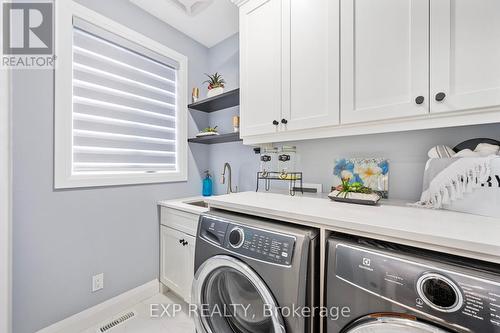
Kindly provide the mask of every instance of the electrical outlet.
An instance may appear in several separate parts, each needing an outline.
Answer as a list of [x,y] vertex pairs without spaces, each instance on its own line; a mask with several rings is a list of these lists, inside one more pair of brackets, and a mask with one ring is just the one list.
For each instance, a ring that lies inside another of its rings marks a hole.
[[95,275],[92,278],[92,292],[95,292],[99,290],[103,289],[104,285],[104,274],[102,273]]

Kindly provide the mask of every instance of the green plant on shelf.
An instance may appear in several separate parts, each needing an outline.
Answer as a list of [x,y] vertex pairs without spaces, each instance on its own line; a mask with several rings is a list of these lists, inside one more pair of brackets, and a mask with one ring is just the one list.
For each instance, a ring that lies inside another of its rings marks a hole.
[[202,130],[202,133],[218,133],[217,128],[219,126],[214,126],[216,127],[208,127]]
[[346,199],[349,194],[350,193],[354,193],[369,194],[373,193],[373,190],[365,186],[361,183],[359,182],[355,182],[351,183],[349,178],[342,178],[341,183],[342,181],[342,184],[337,186],[336,189],[339,193],[337,195],[338,197],[342,196]]
[[218,72],[214,73],[216,74],[210,75],[206,73],[204,74],[210,79],[203,82],[204,83],[208,83],[208,89],[210,90],[216,88],[224,88],[224,86],[226,82]]

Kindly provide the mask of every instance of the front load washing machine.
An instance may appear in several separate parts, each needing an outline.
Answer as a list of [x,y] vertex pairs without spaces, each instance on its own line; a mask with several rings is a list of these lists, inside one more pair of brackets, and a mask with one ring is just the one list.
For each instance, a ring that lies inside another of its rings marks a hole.
[[319,278],[317,272],[318,250],[317,233],[315,229],[289,225],[274,221],[238,214],[219,211],[211,211],[200,216],[195,252],[195,276],[192,288],[192,303],[199,309],[194,313],[197,333],[318,333],[317,320],[309,311],[313,312],[318,300],[318,286]]
[[500,274],[498,265],[491,264],[390,243],[348,236],[336,236],[328,239],[327,250],[326,304],[329,309],[340,309],[326,319],[327,333],[443,333],[448,332],[500,333]]

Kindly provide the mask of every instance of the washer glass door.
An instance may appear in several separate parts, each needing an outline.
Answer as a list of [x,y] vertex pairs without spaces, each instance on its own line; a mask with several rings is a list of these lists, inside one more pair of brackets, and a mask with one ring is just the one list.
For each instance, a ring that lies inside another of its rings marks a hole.
[[436,326],[435,326],[422,322],[410,319],[395,317],[377,317],[375,318],[367,317],[358,321],[358,324],[355,324],[343,332],[348,333],[450,333]]
[[192,294],[192,299],[198,307],[195,318],[196,328],[199,333],[281,333],[285,332],[283,321],[276,309],[276,304],[273,297],[267,287],[257,274],[246,264],[234,258],[227,256],[216,256],[206,261],[198,270],[193,283]]

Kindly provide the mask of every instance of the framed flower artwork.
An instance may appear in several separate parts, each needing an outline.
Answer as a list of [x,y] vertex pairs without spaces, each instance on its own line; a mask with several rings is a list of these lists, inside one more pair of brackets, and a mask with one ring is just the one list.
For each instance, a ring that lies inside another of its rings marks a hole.
[[388,198],[389,184],[389,160],[382,158],[340,158],[335,161],[333,173],[334,177],[334,186],[340,185],[343,179],[347,178],[350,179],[350,183],[358,182],[365,186],[370,188],[377,193],[383,198]]

